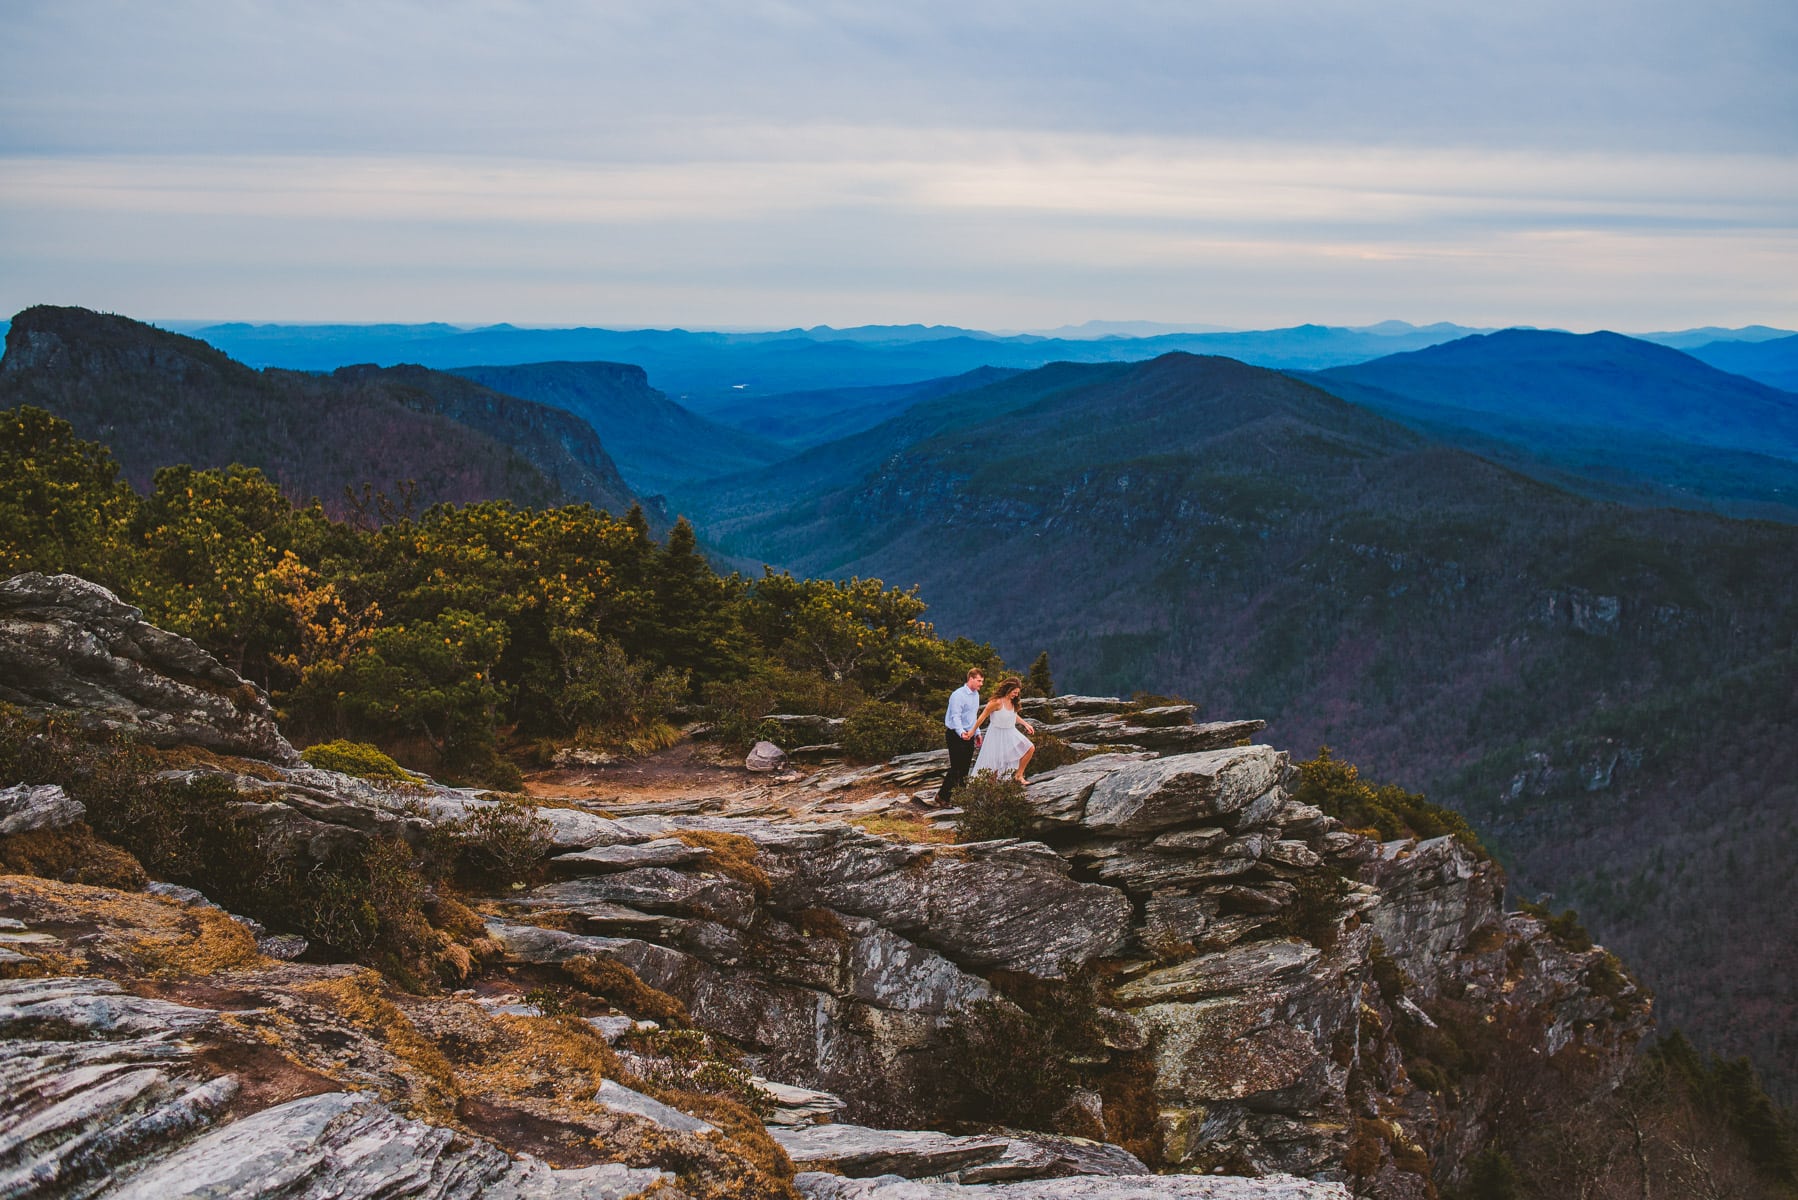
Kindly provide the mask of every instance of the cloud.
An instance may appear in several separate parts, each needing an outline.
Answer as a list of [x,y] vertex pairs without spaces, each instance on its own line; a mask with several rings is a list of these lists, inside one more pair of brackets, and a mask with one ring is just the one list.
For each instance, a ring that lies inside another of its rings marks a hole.
[[1640,327],[1741,319],[1797,323],[1798,6],[1730,0],[1702,8],[1660,0],[1448,5],[1432,0],[1068,4],[620,1],[609,3],[110,3],[64,0],[16,7],[0,47],[0,305],[55,299],[153,315],[766,324],[914,319],[1020,326],[1115,315],[1238,324],[1410,317]]
[[610,3],[281,4],[62,0],[11,11],[0,55],[0,106],[6,150],[517,154],[583,158],[617,155],[664,121],[885,125],[1464,146],[1780,150],[1798,149],[1798,9],[1779,0],[1718,0],[1703,7],[1673,0],[1515,0],[1503,5],[1442,4],[1439,0],[1322,0],[1072,3],[704,3],[699,0],[616,0]]

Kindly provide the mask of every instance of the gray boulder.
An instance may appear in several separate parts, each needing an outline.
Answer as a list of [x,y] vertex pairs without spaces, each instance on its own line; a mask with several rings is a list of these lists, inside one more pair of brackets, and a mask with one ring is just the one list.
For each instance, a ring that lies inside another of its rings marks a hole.
[[827,1169],[850,1177],[897,1175],[912,1179],[946,1174],[962,1168],[999,1159],[1009,1149],[1005,1139],[997,1137],[960,1137],[927,1130],[885,1130],[847,1124],[770,1128],[770,1134],[800,1169]]
[[140,610],[121,602],[109,590],[75,576],[28,572],[0,583],[0,699],[36,714],[53,714],[99,732],[124,731],[154,745],[194,744],[223,753],[257,758],[284,765],[299,765],[300,757],[279,731],[264,693],[191,641],[144,622]]
[[746,756],[745,767],[752,772],[763,773],[773,772],[784,766],[788,755],[773,743],[764,740],[756,742]]
[[62,828],[85,818],[85,805],[67,796],[60,785],[19,785],[0,789],[0,835],[12,835],[32,830]]
[[708,1123],[609,1079],[602,1081],[594,1101],[611,1110],[646,1119],[664,1128],[680,1133],[709,1133],[715,1131],[715,1127]]

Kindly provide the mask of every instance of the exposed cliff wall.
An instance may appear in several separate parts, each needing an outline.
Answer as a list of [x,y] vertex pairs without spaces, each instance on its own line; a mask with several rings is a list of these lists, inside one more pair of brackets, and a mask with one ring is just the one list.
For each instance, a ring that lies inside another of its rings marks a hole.
[[[413,1179],[418,1195],[625,1195],[672,1171],[666,1195],[952,1196],[1344,1197],[1425,1198],[1489,1140],[1492,1123],[1614,1080],[1648,1026],[1648,1000],[1602,949],[1561,946],[1540,920],[1501,911],[1502,880],[1494,864],[1453,838],[1379,842],[1294,799],[1295,771],[1282,751],[1236,741],[1254,725],[1190,725],[1188,710],[1127,711],[1120,702],[1067,697],[1038,711],[1039,725],[1109,750],[1033,780],[1024,837],[953,846],[892,839],[817,814],[817,798],[857,780],[927,778],[931,755],[863,771],[838,766],[710,802],[714,812],[608,816],[565,802],[535,810],[553,850],[547,883],[488,897],[469,991],[424,999],[388,995],[370,971],[269,959],[292,952],[176,888],[158,895],[0,876],[0,1035],[7,1037],[8,1123],[40,1132],[0,1148],[4,1195],[150,1195],[176,1174],[268,1196],[276,1176],[311,1179],[301,1194],[374,1195]],[[133,679],[135,691],[38,688],[33,704],[111,727],[116,694],[155,695],[189,677],[236,695],[224,669],[79,580],[36,580],[0,594],[44,594],[0,624],[0,653],[65,645]],[[226,776],[257,826],[298,844],[379,838],[424,846],[438,828],[497,803],[452,789],[378,783],[296,766],[272,726],[253,775],[216,763],[186,769]],[[666,1045],[603,1046],[637,1028],[649,984],[666,1016],[731,1040],[772,1096],[774,1138],[802,1169],[939,1177],[921,1191],[789,1171],[765,1136],[659,1079],[682,1066]],[[827,1113],[869,1125],[1024,1124],[1109,1145],[1021,1133],[957,1139],[808,1123]],[[585,1002],[625,1010],[554,1018],[550,999],[519,1007],[518,991],[558,978],[598,980]],[[31,791],[36,830],[80,819],[79,804]],[[262,711],[246,700],[226,714],[197,709],[187,720],[235,729]],[[161,718],[139,723],[144,736],[204,737]],[[31,623],[54,619],[63,633],[45,640]]]

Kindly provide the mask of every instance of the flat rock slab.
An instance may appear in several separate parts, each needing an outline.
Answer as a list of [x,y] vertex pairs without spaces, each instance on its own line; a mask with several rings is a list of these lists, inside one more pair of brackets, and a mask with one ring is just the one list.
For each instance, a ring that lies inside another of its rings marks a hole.
[[1091,1176],[980,1185],[893,1179],[847,1179],[829,1174],[801,1173],[795,1179],[796,1188],[809,1200],[1351,1200],[1351,1193],[1344,1184],[1315,1182],[1281,1174],[1256,1178],[1181,1175],[1173,1176],[1147,1175],[1112,1177]]
[[1251,990],[1285,977],[1305,973],[1321,956],[1321,951],[1306,942],[1271,940],[1240,945],[1217,953],[1205,955],[1145,975],[1116,989],[1118,1003],[1134,1005],[1200,998]]
[[1007,1134],[1008,1150],[998,1159],[957,1171],[955,1182],[968,1184],[1083,1176],[1134,1176],[1151,1174],[1149,1167],[1133,1154],[1119,1146],[1078,1138],[1036,1133]]
[[790,1128],[772,1127],[768,1132],[798,1167],[824,1168],[851,1177],[896,1175],[911,1179],[947,1174],[973,1165],[1001,1159],[1010,1147],[1007,1139],[998,1137],[958,1137],[934,1131],[874,1129],[856,1125],[834,1124]]
[[845,1106],[845,1101],[830,1093],[808,1088],[780,1083],[753,1076],[751,1081],[772,1099],[773,1107],[765,1122],[771,1126],[807,1126],[815,1124],[821,1118],[828,1119]]
[[620,829],[615,820],[577,809],[548,806],[534,808],[534,815],[550,825],[553,848],[560,850],[581,849],[638,840]]
[[98,1193],[107,1200],[202,1200],[226,1196],[241,1200],[364,1200],[401,1195],[438,1200],[623,1200],[673,1176],[653,1168],[633,1169],[618,1163],[558,1172],[531,1158],[513,1160],[497,1147],[453,1131],[404,1118],[363,1096],[328,1092],[276,1106],[212,1131]]
[[0,835],[12,835],[32,830],[62,828],[85,818],[85,808],[82,803],[67,796],[62,787],[54,784],[34,785],[20,784],[0,790]]
[[1177,755],[1128,764],[1099,778],[1086,798],[1080,823],[1090,830],[1114,836],[1147,833],[1203,821],[1207,818],[1238,811],[1276,785],[1287,764],[1287,756],[1263,745]]
[[696,864],[707,858],[711,851],[674,838],[666,838],[635,844],[596,845],[584,850],[558,855],[550,860],[551,868],[564,874],[608,874],[643,867],[675,867]]
[[594,1101],[607,1109],[647,1119],[664,1128],[677,1132],[704,1133],[715,1132],[715,1127],[707,1122],[611,1080],[603,1080]]

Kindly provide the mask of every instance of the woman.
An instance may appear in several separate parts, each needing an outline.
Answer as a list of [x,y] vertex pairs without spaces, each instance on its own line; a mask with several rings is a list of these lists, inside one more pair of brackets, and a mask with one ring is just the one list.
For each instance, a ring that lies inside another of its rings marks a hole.
[[1022,693],[1022,681],[1016,678],[1008,678],[1002,682],[975,721],[975,729],[992,718],[973,768],[975,774],[985,771],[1001,777],[1009,774],[1021,783],[1025,781],[1025,768],[1036,750],[1033,743],[1018,731],[1020,726],[1029,734],[1034,735],[1034,727],[1018,718],[1017,706]]

